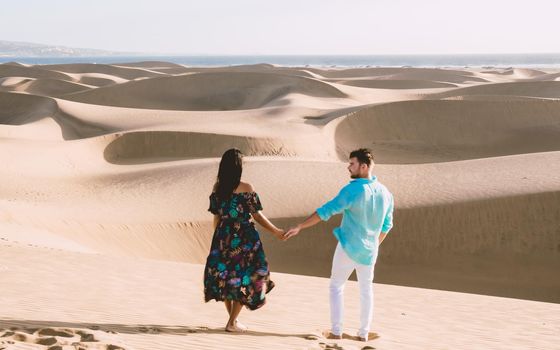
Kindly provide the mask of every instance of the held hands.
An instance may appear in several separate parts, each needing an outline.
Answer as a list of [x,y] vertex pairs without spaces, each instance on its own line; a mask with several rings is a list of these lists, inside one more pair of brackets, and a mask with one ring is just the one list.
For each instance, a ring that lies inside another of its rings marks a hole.
[[283,240],[287,240],[297,235],[301,230],[300,226],[298,224],[298,226],[291,228],[283,235]]
[[287,240],[284,238],[285,232],[285,230],[277,228],[273,231],[273,235],[278,239],[283,241]]
[[288,231],[286,231],[282,229],[277,228],[272,232],[275,237],[282,241],[286,241],[291,238],[297,235],[301,230],[301,229],[298,224],[298,226],[290,228]]

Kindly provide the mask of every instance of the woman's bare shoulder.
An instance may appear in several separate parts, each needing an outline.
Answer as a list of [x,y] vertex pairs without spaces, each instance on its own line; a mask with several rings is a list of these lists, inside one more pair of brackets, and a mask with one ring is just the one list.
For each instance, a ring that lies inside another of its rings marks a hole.
[[251,184],[247,182],[240,182],[236,192],[254,192],[255,190],[252,184]]

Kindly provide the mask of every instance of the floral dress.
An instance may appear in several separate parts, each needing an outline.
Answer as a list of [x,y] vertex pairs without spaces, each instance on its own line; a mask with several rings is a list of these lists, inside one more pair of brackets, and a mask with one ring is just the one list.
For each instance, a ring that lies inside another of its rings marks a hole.
[[245,192],[241,193],[235,193],[227,200],[219,200],[214,192],[210,196],[210,206],[208,210],[213,214],[220,216],[220,220],[215,230],[204,273],[204,287],[205,301],[207,302],[213,299],[217,301],[231,300],[239,302],[252,310],[258,309],[265,304],[265,295],[274,287],[274,283],[270,280],[270,273],[260,237],[251,218],[251,214],[263,209],[258,196],[256,192]]

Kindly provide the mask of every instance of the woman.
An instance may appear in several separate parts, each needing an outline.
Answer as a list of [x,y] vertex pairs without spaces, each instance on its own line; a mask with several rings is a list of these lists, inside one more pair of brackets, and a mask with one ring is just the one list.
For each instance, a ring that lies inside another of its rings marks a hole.
[[208,210],[214,215],[214,232],[210,252],[206,263],[204,275],[204,290],[206,303],[211,300],[224,301],[229,317],[225,330],[229,332],[242,332],[248,329],[236,320],[243,305],[252,310],[260,308],[265,302],[265,295],[274,287],[274,283],[270,280],[270,272],[260,238],[252,218],[278,238],[282,240],[284,231],[274,225],[260,212],[262,208],[259,198],[252,185],[241,181],[242,169],[242,153],[237,149],[230,149],[223,154],[220,164],[216,183],[210,198],[210,206]]

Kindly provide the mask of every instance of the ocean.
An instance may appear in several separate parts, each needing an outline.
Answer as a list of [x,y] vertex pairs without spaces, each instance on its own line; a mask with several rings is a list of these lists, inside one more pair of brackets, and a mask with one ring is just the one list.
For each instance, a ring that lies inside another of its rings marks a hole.
[[452,55],[258,55],[218,56],[212,55],[202,56],[130,56],[90,57],[0,57],[0,63],[11,62],[17,62],[27,64],[52,64],[85,63],[109,64],[144,61],[165,61],[190,66],[201,66],[208,67],[241,65],[265,63],[283,66],[314,67],[416,67],[493,67],[500,68],[515,67],[538,68],[560,68],[560,53],[552,53],[550,54],[474,54]]

